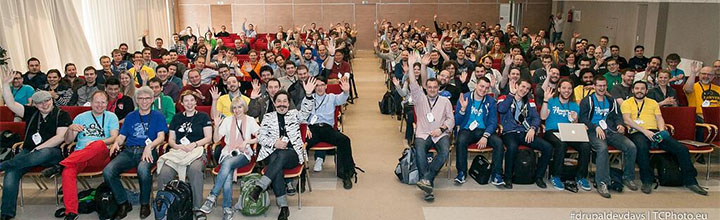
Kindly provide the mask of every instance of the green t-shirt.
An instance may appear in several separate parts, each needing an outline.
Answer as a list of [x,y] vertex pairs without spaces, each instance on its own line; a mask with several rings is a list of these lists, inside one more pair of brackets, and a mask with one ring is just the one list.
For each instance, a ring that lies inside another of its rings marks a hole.
[[621,75],[619,72],[618,74],[614,76],[609,72],[608,72],[603,75],[607,81],[607,87],[608,85],[607,91],[610,91],[613,87],[614,86],[622,83],[622,80]]

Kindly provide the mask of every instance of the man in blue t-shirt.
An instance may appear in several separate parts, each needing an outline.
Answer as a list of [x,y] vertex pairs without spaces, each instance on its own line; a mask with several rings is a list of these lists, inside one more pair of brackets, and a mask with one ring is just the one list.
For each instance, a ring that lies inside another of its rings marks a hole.
[[455,126],[459,127],[456,157],[456,167],[458,171],[458,175],[454,180],[456,184],[461,184],[465,182],[467,169],[467,147],[473,143],[477,144],[477,149],[483,149],[487,147],[488,143],[494,148],[492,159],[494,161],[492,169],[492,183],[497,186],[505,184],[501,175],[502,171],[503,149],[502,141],[495,133],[497,126],[497,118],[496,101],[492,96],[488,95],[488,91],[492,86],[489,79],[485,77],[480,77],[477,82],[474,91],[463,94],[459,100],[455,112]]
[[[143,219],[149,216],[151,212],[149,202],[152,189],[152,178],[151,169],[157,157],[157,152],[153,149],[163,143],[168,127],[164,116],[159,112],[151,110],[151,106],[153,101],[153,90],[146,86],[144,86],[136,90],[135,95],[135,100],[138,105],[138,109],[130,113],[125,117],[123,126],[117,139],[110,149],[110,155],[118,151],[119,153],[106,167],[103,171],[103,175],[105,182],[109,184],[115,196],[116,201],[119,206],[116,215],[119,219],[123,218],[133,209],[128,200],[123,186],[120,180],[120,174],[132,168],[137,168],[137,172],[140,184],[140,201],[141,207],[140,214],[140,218]],[[123,143],[125,147],[121,150]]]
[[587,143],[575,142],[565,142],[555,135],[559,130],[558,123],[576,123],[578,118],[579,107],[575,100],[573,92],[573,84],[568,80],[564,79],[559,81],[557,92],[550,90],[546,90],[544,95],[543,103],[540,114],[541,119],[545,120],[546,129],[543,136],[545,140],[553,145],[553,162],[551,165],[551,182],[554,188],[558,190],[563,190],[565,188],[562,177],[564,160],[567,149],[570,145],[579,152],[577,172],[574,175],[574,180],[580,188],[587,191],[591,190],[590,184],[586,177],[590,158],[590,147]]
[[28,104],[31,97],[34,93],[35,92],[33,88],[31,86],[23,84],[23,80],[22,73],[16,71],[13,78],[11,90],[12,93],[16,102],[22,105],[26,105]]
[[70,125],[64,139],[66,144],[70,144],[77,139],[73,152],[58,165],[48,168],[43,171],[43,176],[50,177],[62,172],[63,200],[65,207],[66,219],[76,219],[78,215],[78,196],[76,180],[78,173],[87,172],[95,172],[104,167],[109,161],[109,155],[107,146],[113,143],[118,135],[119,125],[117,116],[113,113],[105,110],[109,97],[104,91],[95,91],[90,95],[91,110],[80,114],[74,118],[72,126]]
[[597,153],[596,162],[597,166],[595,180],[597,184],[597,190],[600,195],[606,198],[611,198],[608,188],[610,184],[609,169],[609,162],[608,145],[615,147],[623,152],[623,184],[635,192],[638,188],[634,182],[636,151],[636,147],[633,142],[624,135],[625,129],[622,116],[618,105],[614,98],[610,97],[607,93],[608,83],[604,77],[597,77],[594,79],[595,85],[595,92],[581,100],[580,109],[579,122],[584,123],[588,128],[588,134],[591,147]]

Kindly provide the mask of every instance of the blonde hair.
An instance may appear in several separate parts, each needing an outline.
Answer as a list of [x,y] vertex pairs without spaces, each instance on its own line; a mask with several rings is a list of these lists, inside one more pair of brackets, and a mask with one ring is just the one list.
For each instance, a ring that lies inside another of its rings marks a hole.
[[233,99],[231,103],[231,110],[236,107],[242,107],[243,111],[243,113],[246,113],[248,109],[248,106],[246,102],[240,97],[237,97]]

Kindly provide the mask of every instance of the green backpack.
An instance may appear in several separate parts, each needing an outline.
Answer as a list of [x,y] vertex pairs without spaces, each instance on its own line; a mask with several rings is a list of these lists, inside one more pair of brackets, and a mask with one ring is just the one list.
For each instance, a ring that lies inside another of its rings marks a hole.
[[257,202],[253,202],[250,198],[251,192],[261,179],[262,175],[255,173],[253,173],[246,176],[241,179],[241,194],[234,208],[241,213],[246,216],[256,216],[264,214],[268,210],[270,206],[269,192],[263,191],[258,198]]

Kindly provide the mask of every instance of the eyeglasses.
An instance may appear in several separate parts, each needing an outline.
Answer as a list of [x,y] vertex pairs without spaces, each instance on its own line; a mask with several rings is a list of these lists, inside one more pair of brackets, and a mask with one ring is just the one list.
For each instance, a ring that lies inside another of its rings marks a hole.
[[144,101],[152,100],[152,97],[139,97],[136,99]]

